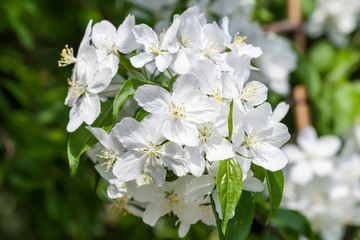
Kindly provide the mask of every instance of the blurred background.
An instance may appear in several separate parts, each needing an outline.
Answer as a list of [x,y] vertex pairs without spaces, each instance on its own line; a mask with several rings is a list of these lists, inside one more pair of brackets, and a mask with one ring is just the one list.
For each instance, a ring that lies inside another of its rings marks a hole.
[[[177,239],[177,229],[173,227],[175,220],[170,217],[163,219],[153,228],[143,223],[141,219],[131,216],[122,216],[107,210],[106,204],[98,197],[97,192],[99,177],[91,161],[83,157],[75,177],[70,177],[66,153],[66,146],[68,135],[66,131],[69,109],[63,104],[67,93],[67,79],[71,73],[71,67],[59,68],[57,61],[65,44],[74,47],[75,53],[82,38],[88,21],[93,18],[94,23],[106,19],[118,27],[129,12],[135,14],[138,23],[145,22],[151,26],[164,19],[170,20],[170,16],[175,13],[181,13],[191,3],[210,4],[214,1],[133,1],[113,0],[104,2],[100,0],[69,0],[59,1],[37,0],[2,0],[0,4],[0,179],[0,239],[114,239]],[[302,82],[308,87],[312,123],[320,134],[341,134],[351,130],[360,111],[360,30],[351,32],[347,43],[339,47],[324,36],[315,39],[306,38],[308,49],[306,56],[299,52],[296,69],[290,76],[290,88]],[[250,17],[263,25],[279,21],[286,18],[286,0],[257,0]],[[216,229],[199,223],[192,227],[185,239],[217,239]],[[305,20],[309,19],[316,6],[314,0],[303,0],[302,11]],[[293,104],[292,97],[272,92],[268,100],[275,106],[281,99]],[[284,120],[291,134],[296,134],[294,118],[291,111]],[[268,233],[264,233],[258,238],[254,235],[252,239],[272,239]],[[292,33],[286,33],[282,36],[292,39]],[[208,18],[218,20],[218,16],[210,14]],[[255,224],[254,231],[263,228]]]

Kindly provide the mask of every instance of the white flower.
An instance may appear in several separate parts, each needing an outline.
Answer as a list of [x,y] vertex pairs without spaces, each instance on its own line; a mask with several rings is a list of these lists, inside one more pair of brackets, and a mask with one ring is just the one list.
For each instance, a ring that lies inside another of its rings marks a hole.
[[136,41],[140,44],[144,46],[144,52],[139,53],[135,56],[131,57],[130,60],[133,66],[137,68],[141,68],[141,67],[155,59],[155,63],[159,71],[162,72],[166,70],[170,64],[172,57],[173,53],[177,52],[179,47],[177,42],[176,35],[180,21],[176,19],[173,24],[169,28],[166,32],[162,33],[159,38],[155,32],[151,28],[144,24],[137,25],[133,28],[133,32],[135,36]]
[[176,143],[191,146],[197,146],[200,141],[198,134],[197,124],[208,122],[213,122],[219,114],[218,102],[214,99],[210,98],[198,90],[198,81],[194,75],[185,74],[178,78],[174,84],[172,94],[158,86],[148,85],[144,85],[138,88],[134,96],[135,99],[141,107],[143,107],[146,111],[164,118],[163,133],[166,138]]
[[331,173],[334,167],[333,163],[331,158],[338,152],[341,144],[340,139],[335,136],[325,136],[318,138],[315,128],[309,126],[303,129],[299,133],[297,140],[298,146],[291,144],[284,147],[283,150],[288,157],[290,162],[294,165],[291,169],[290,174],[290,180],[295,182],[295,183],[304,185],[310,182],[314,175],[325,176]]
[[70,111],[70,119],[67,128],[67,132],[73,132],[84,122],[90,126],[100,114],[100,100],[98,94],[104,90],[108,86],[111,81],[112,76],[112,72],[110,68],[104,68],[96,70],[92,69],[92,64],[88,64],[86,72],[82,76],[79,75],[74,72],[71,81],[69,81],[69,89],[68,94],[65,100],[65,104],[72,108]]
[[239,124],[235,126],[233,136],[233,143],[236,153],[236,157],[240,163],[243,171],[247,172],[250,168],[250,164],[251,162],[264,168],[271,171],[276,171],[284,168],[288,161],[284,153],[279,148],[291,138],[287,128],[284,124],[277,122],[272,119],[272,111],[269,103],[265,103],[260,106],[248,112],[243,120],[243,126]]
[[238,58],[234,69],[231,74],[223,74],[222,78],[223,86],[223,92],[225,97],[229,99],[233,99],[235,104],[241,111],[246,112],[250,111],[256,106],[260,105],[266,100],[267,96],[267,87],[263,84],[257,81],[252,81],[248,82],[250,71],[250,60],[248,56],[245,55]]
[[139,187],[134,193],[134,197],[137,201],[144,202],[150,202],[147,206],[144,213],[143,221],[150,226],[154,226],[160,217],[166,214],[171,213],[178,217],[180,222],[179,230],[179,236],[184,237],[188,231],[191,224],[194,224],[202,218],[202,213],[198,203],[193,201],[187,202],[185,200],[186,184],[194,177],[188,176],[180,178],[173,182],[165,182],[163,186],[159,188],[151,184]]
[[111,68],[114,74],[117,72],[119,61],[118,55],[118,51],[122,53],[127,54],[138,48],[139,45],[136,43],[134,35],[132,30],[135,25],[135,21],[134,16],[128,15],[120,26],[117,31],[113,24],[105,20],[95,24],[93,28],[91,41],[98,50],[99,54],[99,62],[105,62]]
[[144,171],[152,177],[156,185],[160,186],[165,182],[166,173],[165,166],[174,171],[177,176],[184,176],[188,171],[189,154],[178,144],[171,142],[166,143],[161,130],[162,126],[162,119],[153,115],[145,117],[142,122],[138,122],[134,119],[130,118],[124,118],[118,125],[115,134],[122,144],[127,150],[118,160],[114,165],[113,172],[119,181],[126,182],[138,178],[141,174]]
[[348,40],[348,35],[356,29],[358,17],[360,12],[360,2],[357,0],[316,0],[317,5],[316,8],[307,24],[307,29],[309,34],[314,37],[318,37],[325,32],[329,36],[331,41],[337,45],[342,46],[346,44]]

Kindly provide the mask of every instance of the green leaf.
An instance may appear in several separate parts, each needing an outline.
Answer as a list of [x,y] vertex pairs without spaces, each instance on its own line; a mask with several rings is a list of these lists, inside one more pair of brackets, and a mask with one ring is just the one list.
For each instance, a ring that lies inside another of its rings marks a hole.
[[281,170],[273,172],[266,170],[266,178],[269,195],[270,201],[270,209],[268,217],[267,222],[268,223],[270,219],[276,212],[280,205],[282,197],[283,192],[284,182],[283,174]]
[[292,236],[293,237],[288,239],[298,239],[299,235],[303,235],[311,239],[313,234],[309,223],[307,219],[300,213],[294,210],[280,208],[274,216],[274,219],[273,224],[279,231],[282,235],[288,236]]
[[253,173],[255,178],[256,178],[263,182],[265,178],[265,169],[262,167],[255,164],[251,163],[251,169]]
[[135,115],[135,120],[139,121],[140,122],[141,122],[143,118],[150,114],[150,113],[146,111],[142,108],[139,108]]
[[137,88],[145,84],[154,84],[153,82],[145,80],[142,80],[134,78],[129,78],[124,82],[123,86],[120,90],[115,97],[113,105],[113,123],[116,123],[121,113],[125,103],[127,99],[133,96]]
[[227,229],[225,235],[222,233],[221,226],[221,221],[215,208],[215,204],[213,200],[211,196],[211,203],[215,218],[218,229],[219,237],[220,240],[241,240],[246,239],[251,229],[252,224],[255,213],[255,202],[252,193],[247,191],[243,191],[243,192],[235,210],[235,216],[228,221]]
[[222,232],[225,233],[228,221],[231,214],[235,208],[241,196],[242,192],[242,171],[239,163],[233,158],[220,161],[218,172],[216,180],[216,186],[218,190],[218,195],[222,213],[223,218],[222,225]]
[[228,119],[228,123],[229,137],[229,141],[232,142],[232,138],[233,126],[233,100],[232,98],[230,105],[230,107]]
[[[79,164],[79,160],[82,154],[94,144],[98,141],[96,139],[90,132],[90,131],[85,128],[85,124],[82,124],[75,132],[71,133],[68,140],[67,149],[68,158],[70,171],[70,175],[73,176],[75,175]],[[102,103],[100,116],[97,119],[92,125],[94,127],[101,127],[107,131],[111,129],[112,125],[112,104],[111,100],[106,102]]]
[[243,191],[240,199],[236,207],[235,212],[235,216],[229,220],[226,233],[226,239],[233,240],[245,240],[250,232],[254,217],[255,213],[255,202],[251,192]]

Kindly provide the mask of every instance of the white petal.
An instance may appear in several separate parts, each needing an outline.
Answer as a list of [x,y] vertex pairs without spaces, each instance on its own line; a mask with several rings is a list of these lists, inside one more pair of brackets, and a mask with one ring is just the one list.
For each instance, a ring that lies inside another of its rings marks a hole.
[[290,139],[290,134],[289,134],[287,126],[281,123],[277,122],[274,121],[269,129],[265,131],[261,132],[262,136],[266,139],[263,141],[275,147],[280,147]]
[[246,84],[242,93],[243,99],[245,100],[252,105],[255,106],[262,104],[267,98],[267,91],[268,91],[267,87],[263,84],[257,81],[252,81]]
[[147,148],[149,144],[146,140],[148,134],[147,130],[143,127],[141,123],[136,121],[135,119],[128,117],[124,118],[123,118],[121,122],[117,124],[117,127],[114,132],[117,137],[123,145],[126,148],[130,149]]
[[196,201],[205,195],[211,194],[213,191],[215,187],[216,182],[214,177],[206,175],[203,175],[203,176],[195,178],[192,179],[189,183],[186,189],[185,197],[185,201],[187,202]]
[[165,185],[161,188],[160,188],[153,184],[146,184],[135,189],[134,193],[133,194],[133,198],[137,201],[145,203],[146,202],[154,202],[161,198],[165,197],[164,190],[165,189],[163,189]]
[[190,225],[192,225],[184,221],[180,221],[180,225],[178,231],[179,237],[181,238],[185,237],[188,232],[190,228]]
[[286,144],[282,149],[284,153],[285,153],[288,158],[290,163],[293,163],[300,162],[305,160],[305,157],[303,153],[299,148],[297,145],[293,144]]
[[290,179],[294,182],[300,185],[304,185],[310,182],[313,177],[313,172],[308,163],[304,162],[305,163],[298,163],[291,168],[290,173]]
[[119,51],[124,54],[127,54],[131,52],[139,47],[139,44],[135,41],[135,37],[132,30],[135,25],[135,20],[134,16],[129,14],[125,19],[124,21],[119,27],[116,34],[116,44]]
[[206,157],[209,161],[218,161],[234,157],[234,153],[232,144],[227,140],[223,138],[211,138],[205,143],[205,147]]
[[331,157],[335,155],[339,150],[341,145],[341,142],[339,138],[335,136],[331,136],[327,135],[329,136],[323,136],[318,139],[318,142],[316,148],[316,152],[318,156],[327,157]]
[[142,52],[144,53],[140,53],[130,58],[130,61],[132,65],[136,68],[140,68],[154,59],[154,55],[152,53]]
[[196,146],[199,144],[198,131],[195,125],[195,124],[190,123],[185,121],[185,120],[180,118],[173,121],[169,120],[165,121],[163,127],[163,133],[166,138],[176,143],[183,145],[192,146]]
[[280,149],[273,146],[265,143],[254,150],[252,151],[255,157],[252,161],[255,164],[263,167],[268,170],[272,171],[276,171],[281,169],[284,168],[288,161],[286,156]]
[[171,142],[165,144],[163,148],[164,152],[162,159],[164,163],[164,165],[173,170],[176,175],[178,176],[182,176],[187,175],[185,174],[189,172],[189,153],[185,150],[178,144]]
[[162,41],[163,48],[168,50],[171,52],[177,51],[176,50],[176,45],[180,45],[179,44],[176,37],[177,31],[180,23],[180,19],[175,19],[172,25],[169,27],[164,36],[163,43]]
[[92,42],[96,48],[100,49],[104,47],[104,45],[110,47],[113,42],[114,44],[115,33],[116,35],[116,29],[113,25],[113,24],[106,20],[102,20],[101,22],[95,24],[92,31],[91,38]]
[[249,176],[243,181],[243,190],[254,192],[263,192],[264,190],[264,183],[262,182],[258,179],[253,177],[248,177],[251,175],[247,175]]
[[120,182],[125,182],[133,180],[139,177],[140,176],[142,172],[144,167],[145,159],[142,155],[135,151],[131,151],[124,153],[115,163],[114,167],[113,168],[113,173],[117,178]]
[[116,149],[116,148],[113,143],[111,138],[106,131],[101,128],[97,128],[88,126],[86,128],[94,135],[105,148],[110,149]]
[[93,93],[99,93],[109,86],[110,83],[113,75],[112,69],[110,68],[103,68],[96,73],[90,81],[88,81],[88,85],[87,90]]
[[200,220],[202,216],[201,210],[198,204],[194,202],[190,202],[188,203],[182,202],[184,203],[176,204],[174,206],[173,212],[178,216],[181,221],[184,221],[190,224],[193,224]]
[[168,112],[168,108],[171,104],[171,97],[170,93],[163,88],[159,87],[160,86],[147,85],[143,85],[138,88],[134,95],[134,98],[138,103],[145,110],[151,113],[162,115],[163,115]]
[[165,181],[166,175],[166,171],[163,166],[159,165],[153,165],[155,166],[149,165],[148,165],[145,170],[145,172],[149,174],[152,178],[153,180],[155,185],[159,187],[163,185]]
[[197,177],[201,176],[204,172],[205,168],[205,161],[204,154],[204,150],[198,146],[192,147],[186,146],[185,149],[189,152],[190,156],[190,162],[189,167],[190,173]]
[[173,60],[171,64],[171,67],[176,73],[181,74],[185,74],[191,72],[192,68],[192,67],[184,52],[180,50],[177,54],[173,55]]
[[170,64],[172,57],[169,52],[160,52],[155,58],[155,62],[157,67],[160,72],[164,72],[168,67]]
[[99,115],[101,109],[100,100],[97,94],[95,94],[88,92],[89,93],[85,93],[83,104],[81,104],[81,114],[84,121],[89,125],[91,125]]
[[160,217],[170,212],[171,210],[168,205],[166,199],[161,199],[154,203],[151,203],[147,206],[143,216],[143,221],[147,224],[151,226],[155,226],[156,223]]
[[331,163],[331,160],[316,160],[311,163],[311,165],[315,174],[322,177],[329,175],[333,170],[334,169],[334,165],[332,161]]
[[141,25],[134,26],[133,31],[136,41],[141,44],[144,45],[145,51],[149,51],[149,48],[154,47],[154,44],[157,48],[158,46],[158,37],[156,33],[148,26],[144,24],[139,24]]
[[265,103],[252,110],[247,113],[245,117],[243,122],[244,126],[244,129],[247,134],[251,134],[250,133],[253,129],[257,132],[261,132],[263,130],[268,129],[269,118],[271,118],[272,114],[272,112],[271,107],[269,103],[265,102]]
[[68,132],[72,132],[76,130],[81,125],[83,121],[82,117],[79,103],[75,103],[75,104],[70,111],[69,116],[69,121],[67,126],[67,130]]
[[280,122],[285,116],[288,112],[290,107],[290,105],[284,102],[280,102],[276,107],[273,112],[273,119],[276,121]]
[[125,193],[126,195],[126,190],[123,188],[121,188],[121,184],[120,183],[118,184],[113,184],[109,185],[109,187],[107,189],[107,194],[110,199],[112,199],[121,198]]
[[309,126],[304,128],[299,132],[297,139],[297,143],[302,149],[307,151],[310,152],[314,152],[314,146],[316,146],[317,139],[317,135],[316,131],[313,127]]

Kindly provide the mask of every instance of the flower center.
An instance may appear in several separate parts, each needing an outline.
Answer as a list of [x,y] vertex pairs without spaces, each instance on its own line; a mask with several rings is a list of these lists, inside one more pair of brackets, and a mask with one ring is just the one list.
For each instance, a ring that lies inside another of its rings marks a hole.
[[161,164],[160,159],[160,154],[162,150],[161,149],[162,146],[160,145],[158,146],[154,144],[150,141],[149,140],[150,147],[148,148],[138,149],[139,152],[144,155],[147,159],[145,162],[145,164],[149,164],[150,163],[153,165],[157,164]]
[[219,53],[222,49],[223,48],[219,48],[214,45],[216,44],[211,41],[213,40],[209,40],[207,43],[207,44],[204,49],[204,50],[201,51],[204,57],[211,58],[211,56],[218,55]]
[[211,95],[210,93],[210,97],[211,97],[215,98],[218,102],[223,103],[224,103],[222,96],[221,98],[221,93],[218,87],[216,90],[212,90]]
[[148,49],[148,51],[154,53],[152,54],[156,55],[160,54],[161,50],[161,48],[160,50],[161,46],[162,45],[158,46],[158,42],[156,41],[155,43],[151,43],[151,45]]
[[183,209],[184,209],[184,206],[181,204],[184,202],[184,198],[183,197],[178,195],[179,194],[174,193],[174,190],[170,191],[172,192],[164,192],[166,193],[166,197],[168,200],[167,207],[166,205],[161,206],[164,208],[169,207],[171,209],[175,216]]
[[111,38],[107,36],[106,36],[102,38],[101,39],[101,48],[106,50],[110,53],[112,53],[116,55],[118,54],[117,48],[116,47],[116,43],[113,38]]
[[169,106],[169,113],[171,121],[172,121],[176,119],[178,119],[182,117],[186,117],[185,113],[186,111],[186,109],[183,102],[181,105],[182,106],[177,106],[172,102],[171,101],[171,106]]
[[253,83],[246,85],[244,89],[239,96],[239,98],[243,101],[252,102],[250,101],[255,101],[259,96],[257,91],[257,87],[255,87]]
[[61,55],[61,59],[58,62],[58,66],[61,67],[69,65],[75,63],[77,59],[74,57],[74,53],[73,48],[69,48],[68,45],[65,45],[65,47],[60,54]]
[[117,198],[117,199],[113,201],[113,203],[107,206],[108,211],[113,212],[117,212],[119,214],[123,214],[123,216],[127,216],[126,215],[131,212],[127,209],[128,198],[127,195],[125,195],[120,198]]
[[235,36],[233,44],[236,46],[246,45],[245,44],[244,40],[248,39],[247,38],[246,36],[243,37],[238,35],[241,33],[237,32]]
[[208,140],[214,136],[214,134],[213,123],[209,122],[206,124],[201,124],[199,128],[198,126],[198,130],[199,134],[198,135],[200,140],[204,142],[204,143]]
[[71,98],[77,98],[82,95],[82,94],[86,92],[86,87],[84,83],[80,81],[77,80],[73,82],[69,79],[68,78],[68,83],[69,87],[68,88],[70,95]]
[[108,151],[101,150],[101,152],[100,154],[96,154],[96,156],[102,159],[105,159],[106,161],[100,165],[102,166],[106,165],[106,170],[103,172],[108,172],[110,168],[112,168],[117,159],[118,155],[111,151],[110,150]]
[[263,141],[264,139],[261,134],[260,134],[253,129],[250,133],[251,134],[247,135],[245,133],[245,140],[243,144],[245,145],[247,149],[251,149],[256,150],[255,148],[260,147],[266,144]]

